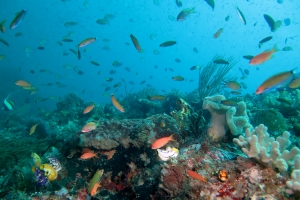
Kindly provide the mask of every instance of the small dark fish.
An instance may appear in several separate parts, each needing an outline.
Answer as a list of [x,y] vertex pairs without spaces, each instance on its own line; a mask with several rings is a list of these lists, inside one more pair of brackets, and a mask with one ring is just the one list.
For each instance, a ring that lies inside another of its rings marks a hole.
[[82,94],[86,93],[85,92],[85,89],[83,89]]
[[246,25],[246,20],[245,16],[241,10],[237,7],[236,7],[238,14],[239,17],[244,25]]
[[77,52],[73,49],[70,48],[69,50],[76,55],[77,55]]
[[36,72],[34,70],[30,70],[30,73],[34,74]]
[[215,4],[214,0],[205,0],[210,7],[214,10]]
[[146,81],[147,80],[144,80],[140,82],[140,85],[144,84]]
[[109,91],[110,89],[111,91],[111,87],[109,86],[105,88],[105,92]]
[[240,85],[245,89],[247,89],[247,85],[243,82],[240,82]]
[[153,67],[156,69],[159,67],[156,65]]
[[193,51],[196,53],[198,53],[198,49],[195,47],[194,46]]
[[176,0],[176,4],[178,7],[182,7],[182,0]]
[[9,43],[5,40],[1,38],[0,37],[0,42],[9,47]]
[[161,90],[163,92],[167,92],[165,90]]
[[134,85],[136,84],[132,81],[127,82],[132,85]]
[[173,72],[175,71],[171,68],[169,68],[169,71]]
[[250,55],[246,55],[242,57],[245,59],[250,60],[255,56]]
[[70,53],[65,52],[64,51],[63,56],[66,56]]
[[100,64],[99,63],[95,61],[91,61],[91,65],[92,64],[96,66],[100,66]]
[[260,41],[258,46],[260,47],[258,48],[261,48],[263,44],[269,41],[273,38],[273,36],[269,36],[265,38]]
[[15,37],[19,37],[23,35],[22,34],[21,32],[17,32],[15,35]]
[[148,77],[151,79],[153,79],[153,77],[151,76]]
[[77,74],[82,75],[84,74],[84,72],[80,70],[79,71],[78,69]]
[[45,48],[41,46],[37,48],[40,50],[44,50]]
[[167,47],[172,46],[178,43],[175,42],[177,41],[167,41],[165,42],[161,44],[160,43],[160,47]]
[[291,22],[290,18],[285,18],[284,20],[284,24],[285,26],[289,26],[291,23]]
[[78,55],[78,60],[82,59],[81,58],[81,53],[78,47],[77,57]]
[[58,43],[61,47],[63,45],[61,41],[57,41],[57,45]]
[[267,110],[267,111],[277,116],[277,112],[275,110],[271,109]]
[[61,40],[64,42],[73,42],[73,40],[69,38],[65,38]]
[[107,78],[104,79],[108,82],[110,82],[114,79],[112,78],[107,77]]
[[131,72],[130,68],[129,67],[125,67],[125,70],[129,72]]
[[237,102],[230,100],[221,100],[221,104],[228,106],[237,106]]
[[52,86],[54,84],[52,83],[47,83],[47,86]]
[[279,21],[281,20],[275,22],[274,20],[270,15],[264,14],[264,17],[270,28],[272,32],[274,32],[282,25],[282,21]]
[[293,48],[289,46],[284,47],[282,50],[285,51],[293,51]]
[[244,73],[247,75],[249,75],[249,70],[248,69],[244,69]]
[[172,80],[179,81],[183,81],[185,79],[183,77],[179,76],[176,76],[172,77]]
[[27,11],[23,10],[19,12],[18,12],[12,22],[11,21],[10,29],[13,29],[17,27],[23,20],[25,16],[26,12]]
[[175,62],[180,63],[181,63],[181,60],[177,58],[176,57]]
[[230,93],[234,95],[240,95],[241,93],[237,91],[231,91]]
[[177,17],[177,21],[182,21],[186,19],[190,14],[195,13],[195,7],[190,9],[189,8],[185,9],[184,9],[179,13]]
[[74,26],[78,24],[77,22],[67,22],[63,24],[65,25],[63,26],[67,27]]
[[111,74],[115,74],[117,72],[114,70],[110,70],[109,74],[110,73]]
[[195,70],[200,68],[200,66],[196,65],[192,67],[191,66],[190,70]]
[[48,98],[43,98],[39,101],[44,102],[48,100]]
[[282,98],[277,98],[276,100],[280,102],[288,105],[292,105],[292,104],[289,100]]
[[229,64],[229,62],[225,60],[221,59],[216,59],[218,60],[214,60],[213,63],[218,64]]

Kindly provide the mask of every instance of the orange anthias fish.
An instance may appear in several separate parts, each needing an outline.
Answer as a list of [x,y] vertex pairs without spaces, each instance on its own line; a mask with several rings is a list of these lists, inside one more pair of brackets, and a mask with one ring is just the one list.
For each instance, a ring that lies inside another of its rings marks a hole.
[[89,122],[83,126],[81,130],[81,132],[89,132],[96,129],[97,125],[97,123],[95,122]]
[[273,53],[278,52],[276,51],[280,51],[279,50],[275,44],[274,47],[270,50],[265,51],[262,53],[255,56],[250,60],[249,64],[254,65],[262,64],[263,63],[267,61],[272,58]]
[[192,178],[200,181],[207,182],[206,178],[205,178],[197,173],[193,171],[189,170],[187,172],[190,177]]
[[172,135],[168,137],[164,137],[157,140],[152,144],[152,149],[158,149],[162,147],[168,143],[169,141],[173,141],[174,139],[173,140],[173,135]]
[[30,135],[34,133],[36,129],[36,127],[40,124],[35,124],[30,128],[29,135]]
[[80,158],[83,159],[89,159],[95,157],[97,157],[97,154],[90,152],[86,152],[88,153],[83,153]]
[[32,85],[26,81],[22,80],[19,80],[14,83],[18,86],[25,87],[29,87]]
[[112,93],[111,95],[111,101],[115,108],[117,109],[121,112],[125,112],[123,107],[121,105],[116,99]]
[[223,32],[223,28],[221,28],[214,34],[214,38],[218,38],[221,34]]
[[96,183],[95,184],[90,193],[92,197],[93,196],[96,195],[97,190],[100,185],[100,183],[98,182]]
[[83,114],[86,114],[92,111],[95,106],[93,103],[92,105],[88,106],[83,110]]
[[280,87],[282,87],[289,83],[294,77],[296,73],[294,68],[294,70],[284,72],[274,75],[263,82],[257,89],[255,93],[258,94],[260,94],[273,89]]

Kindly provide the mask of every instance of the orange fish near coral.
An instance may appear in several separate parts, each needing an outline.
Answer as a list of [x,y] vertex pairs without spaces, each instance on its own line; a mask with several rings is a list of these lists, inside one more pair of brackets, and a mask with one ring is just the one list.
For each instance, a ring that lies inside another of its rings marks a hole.
[[90,193],[92,197],[93,196],[96,195],[97,190],[100,185],[100,183],[98,182],[96,183],[95,184]]
[[125,112],[123,107],[121,105],[116,99],[112,93],[111,95],[111,101],[115,108],[117,109],[121,112]]
[[92,111],[95,106],[93,103],[92,105],[88,106],[83,110],[83,114],[86,114]]
[[216,39],[220,36],[223,31],[223,28],[220,28],[214,35],[215,40]]
[[97,157],[97,154],[90,152],[82,154],[80,158],[85,160],[88,159],[95,157]]
[[89,132],[96,129],[97,125],[97,123],[93,122],[88,122],[87,124],[82,127],[81,132]]
[[207,182],[206,178],[205,178],[197,173],[191,170],[188,170],[187,172],[190,177],[197,180],[204,182]]
[[278,51],[280,50],[278,48],[275,44],[274,47],[270,50],[268,50],[262,53],[257,55],[258,56],[254,56],[250,61],[249,64],[254,65],[262,64],[263,63],[267,61],[272,58],[273,53],[277,52]]
[[152,149],[158,149],[162,147],[168,143],[169,141],[173,141],[174,139],[173,140],[173,135],[172,135],[168,137],[164,137],[157,140],[152,144]]

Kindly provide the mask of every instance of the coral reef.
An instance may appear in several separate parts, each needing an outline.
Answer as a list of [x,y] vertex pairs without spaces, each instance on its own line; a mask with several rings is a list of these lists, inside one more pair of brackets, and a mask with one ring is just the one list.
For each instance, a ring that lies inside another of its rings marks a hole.
[[[164,115],[154,115],[145,119],[126,119],[122,120],[110,119],[112,120],[104,119],[99,119],[97,128],[93,131],[79,135],[80,141],[80,146],[85,147],[93,147],[97,149],[103,149],[108,150],[113,149],[122,144],[126,149],[129,145],[129,143],[141,147],[141,146],[150,147],[152,143],[155,139],[155,137],[159,137],[168,136],[174,133],[180,133],[174,121],[170,116]],[[164,125],[162,125],[162,120],[163,122]]]
[[288,91],[278,91],[270,93],[267,93],[262,96],[262,101],[265,106],[269,108],[273,108],[278,109],[281,113],[286,114],[287,114],[296,110],[296,109],[300,109],[300,90],[298,89],[294,89],[296,90]]
[[293,147],[290,151],[286,149],[290,146],[291,142],[289,138],[290,137],[290,133],[286,131],[282,133],[282,137],[277,137],[276,140],[267,133],[267,127],[261,124],[257,127],[251,132],[249,128],[246,131],[246,137],[241,136],[237,139],[236,137],[233,141],[241,147],[243,152],[250,158],[253,158],[263,165],[277,170],[281,173],[285,175],[289,171],[294,170],[292,173],[292,181],[287,182],[289,187],[294,191],[300,189],[298,186],[299,183],[294,181],[297,176],[300,165],[300,151],[297,147]]
[[268,130],[272,135],[277,136],[279,135],[286,130],[289,130],[289,126],[286,119],[284,117],[281,113],[275,110],[271,109],[266,110],[262,109],[257,109],[255,110],[251,110],[251,114],[252,113],[250,118],[253,125],[254,126],[258,126],[259,124],[263,124],[268,127]]
[[211,114],[211,118],[208,130],[208,134],[212,141],[220,141],[225,135],[229,129],[232,135],[238,135],[243,133],[246,128],[252,127],[249,121],[246,111],[246,104],[243,102],[238,102],[236,107],[232,106],[228,106],[221,103],[222,100],[225,100],[225,97],[221,95],[217,95],[209,97],[205,97],[202,106],[204,110],[208,110]]
[[176,102],[176,106],[174,110],[170,113],[176,121],[180,130],[184,130],[188,129],[189,123],[189,115],[193,112],[193,108],[186,102],[182,99],[177,99]]

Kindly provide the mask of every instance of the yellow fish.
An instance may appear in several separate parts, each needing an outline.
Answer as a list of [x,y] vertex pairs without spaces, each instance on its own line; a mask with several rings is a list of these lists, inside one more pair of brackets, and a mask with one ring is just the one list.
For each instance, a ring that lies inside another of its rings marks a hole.
[[36,127],[40,124],[35,124],[30,128],[29,135],[30,135],[34,133],[36,129]]

